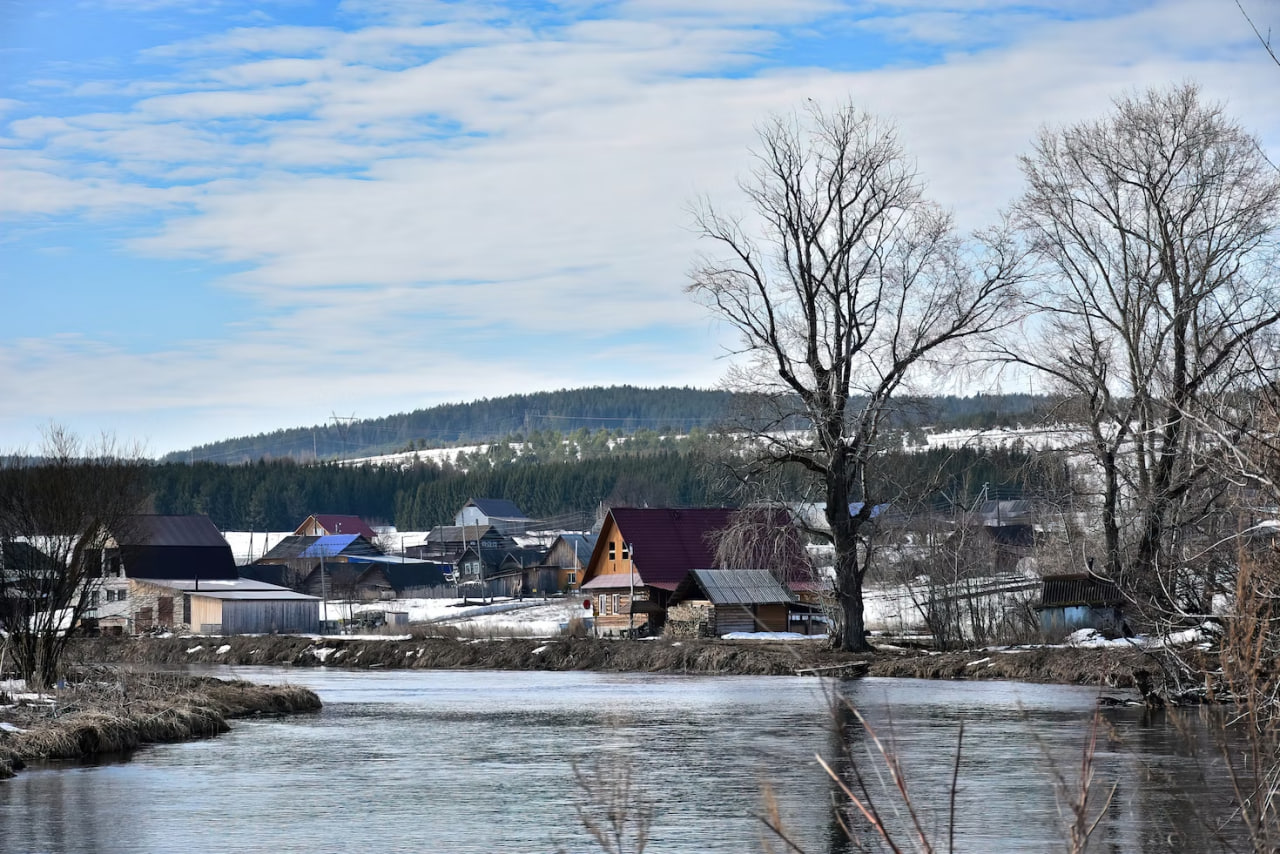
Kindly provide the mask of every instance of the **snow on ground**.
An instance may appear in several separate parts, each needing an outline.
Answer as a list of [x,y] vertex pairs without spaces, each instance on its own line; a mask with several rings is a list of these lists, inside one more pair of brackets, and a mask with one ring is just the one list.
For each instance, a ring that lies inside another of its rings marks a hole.
[[328,603],[327,619],[335,621],[348,619],[367,611],[407,612],[410,623],[451,626],[484,636],[551,636],[559,633],[561,626],[574,617],[590,616],[582,607],[582,599],[576,596],[549,600],[529,598],[522,600],[503,599],[487,603],[457,599],[404,599],[351,603],[332,601]]
[[231,547],[235,563],[241,566],[249,564],[261,557],[284,538],[293,535],[293,531],[275,532],[223,531],[222,535],[227,541]]

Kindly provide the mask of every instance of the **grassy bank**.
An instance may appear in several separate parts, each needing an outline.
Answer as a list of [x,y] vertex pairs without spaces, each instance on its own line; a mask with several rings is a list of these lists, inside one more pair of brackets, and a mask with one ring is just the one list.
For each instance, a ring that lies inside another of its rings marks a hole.
[[143,674],[120,672],[113,668],[98,667],[78,673],[71,685],[47,700],[17,700],[0,694],[0,720],[18,728],[21,732],[0,732],[0,778],[9,777],[31,761],[78,760],[126,752],[147,744],[183,741],[216,735],[229,730],[228,720],[262,714],[285,714],[319,709],[320,699],[310,690],[295,686],[273,686],[170,674]]
[[1150,657],[1133,648],[1103,649],[1027,648],[1002,652],[896,653],[857,655],[834,651],[823,641],[788,642],[707,640],[622,641],[587,638],[472,640],[432,637],[410,640],[382,640],[260,636],[221,639],[193,638],[137,638],[85,640],[76,647],[76,654],[87,661],[163,664],[285,665],[299,667],[334,666],[357,668],[438,669],[583,670],[705,674],[790,675],[803,671],[842,676],[868,671],[871,675],[930,678],[999,679],[1128,688],[1135,684],[1135,675],[1158,667]]

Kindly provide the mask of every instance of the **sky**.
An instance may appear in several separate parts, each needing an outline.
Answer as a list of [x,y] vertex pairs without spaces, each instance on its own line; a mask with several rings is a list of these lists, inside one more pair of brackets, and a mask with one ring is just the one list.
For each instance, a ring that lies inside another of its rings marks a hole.
[[[1018,161],[1039,128],[1102,117],[1116,96],[1192,80],[1280,155],[1280,76],[1233,0],[898,0],[460,0],[258,0],[0,0],[0,451],[37,450],[52,424],[91,438],[107,433],[158,455],[222,438],[522,392],[612,384],[715,386],[727,370],[732,334],[684,292],[700,246],[689,209],[704,197],[727,211],[746,209],[736,181],[749,171],[757,128],[770,114],[850,102],[894,122],[931,195],[967,230],[989,225],[1021,190]],[[1280,24],[1275,3],[1241,0],[1262,29]]]

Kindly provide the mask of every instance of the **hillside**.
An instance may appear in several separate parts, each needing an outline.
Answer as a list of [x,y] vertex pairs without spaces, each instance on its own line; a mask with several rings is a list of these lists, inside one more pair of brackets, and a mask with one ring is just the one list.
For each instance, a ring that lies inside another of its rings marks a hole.
[[[558,390],[439,405],[410,412],[349,422],[287,428],[253,436],[232,438],[168,454],[163,462],[198,462],[245,463],[262,459],[325,460],[368,456],[411,449],[488,442],[542,430],[565,434],[582,429],[628,435],[642,429],[683,434],[696,427],[713,428],[722,423],[733,404],[744,396],[724,391],[687,388],[616,386]],[[902,405],[903,419],[915,424],[928,423],[952,428],[1005,426],[1031,419],[1049,406],[1049,398],[1020,394],[929,398]]]

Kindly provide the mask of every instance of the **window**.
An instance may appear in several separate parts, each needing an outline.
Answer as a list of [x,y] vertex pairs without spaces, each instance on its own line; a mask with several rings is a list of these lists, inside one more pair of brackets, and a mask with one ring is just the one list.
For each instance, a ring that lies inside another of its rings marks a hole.
[[629,544],[623,542],[621,552],[621,559],[625,561],[629,559]]
[[608,559],[612,561],[616,560],[616,544],[611,540],[608,545]]
[[87,607],[92,608],[97,608],[99,604],[99,591],[93,591],[89,593]]
[[577,579],[576,572],[570,571],[572,572],[567,573],[567,584],[571,585],[575,585],[577,583]]
[[612,609],[615,614],[621,614],[622,612],[620,605],[620,594],[612,594]]
[[111,589],[107,589],[105,592],[105,602],[111,602],[115,601],[115,591]]
[[610,598],[606,595],[602,595],[600,598],[600,607],[602,615],[607,616],[612,613],[610,606]]
[[127,590],[122,589],[117,592],[117,599],[120,601],[124,601],[127,597]]

